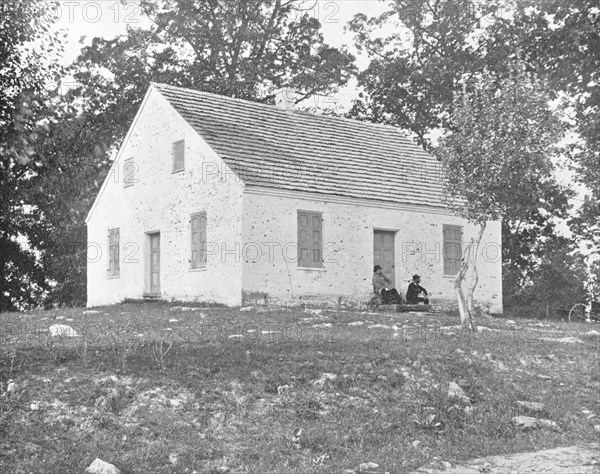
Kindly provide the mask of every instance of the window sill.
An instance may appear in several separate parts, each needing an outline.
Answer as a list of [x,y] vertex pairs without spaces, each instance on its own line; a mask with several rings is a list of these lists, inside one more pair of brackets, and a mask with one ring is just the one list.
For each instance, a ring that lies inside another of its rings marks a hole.
[[111,276],[107,276],[107,279],[116,279],[120,278],[120,275],[116,275]]
[[298,270],[307,271],[311,271],[324,272],[327,270],[323,267],[297,267]]
[[456,278],[456,275],[458,274],[453,274],[455,275],[443,275],[443,278],[452,279]]
[[207,267],[202,267],[198,268],[189,268],[188,272],[202,272],[207,271]]
[[186,170],[184,169],[180,169],[182,170],[172,171],[172,174],[177,174],[182,173]]

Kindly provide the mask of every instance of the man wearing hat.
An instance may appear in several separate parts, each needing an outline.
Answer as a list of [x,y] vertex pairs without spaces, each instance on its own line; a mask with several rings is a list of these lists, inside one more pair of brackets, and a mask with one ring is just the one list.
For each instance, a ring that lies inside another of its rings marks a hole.
[[402,298],[394,287],[390,289],[391,280],[383,274],[382,267],[379,265],[374,265],[374,273],[372,281],[375,294],[381,295],[383,304],[395,303],[396,304],[402,304]]
[[[409,285],[406,296],[407,302],[410,304],[417,304],[422,301],[425,304],[429,304],[428,295],[427,290],[420,285],[420,276],[415,274],[412,278],[414,280]],[[421,298],[420,294],[425,295]]]

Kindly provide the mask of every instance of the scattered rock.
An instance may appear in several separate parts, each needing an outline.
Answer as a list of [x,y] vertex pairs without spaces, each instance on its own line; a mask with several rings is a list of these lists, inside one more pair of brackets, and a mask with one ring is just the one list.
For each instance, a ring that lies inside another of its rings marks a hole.
[[577,337],[569,336],[570,337],[556,338],[541,338],[541,340],[546,341],[552,342],[571,343],[583,343],[583,341]]
[[386,325],[380,324],[376,324],[368,327],[368,329],[374,329],[378,328],[385,329],[390,329],[390,327]]
[[600,335],[600,332],[599,332],[595,330],[591,330],[584,334],[589,335]]
[[362,463],[357,467],[356,471],[359,473],[364,473],[375,470],[380,468],[381,467],[377,464],[373,462],[364,462],[366,463]]
[[600,425],[595,425],[594,428],[595,431],[600,433]]
[[420,440],[416,440],[412,442],[412,444],[413,448],[417,449],[420,445],[422,442]]
[[252,306],[248,306],[246,307],[242,307],[240,308],[240,312],[245,312],[250,311],[255,308]]
[[521,401],[517,401],[516,404],[520,412],[531,414],[540,414],[545,412],[545,404],[537,402]]
[[53,325],[48,328],[50,333],[51,337],[79,337],[79,335],[74,329],[67,325],[57,324],[58,325]]
[[121,471],[113,465],[104,461],[103,461],[98,458],[96,458],[92,464],[87,468],[85,472],[89,474],[120,474]]
[[336,379],[338,375],[334,374],[328,373],[323,373],[320,378],[315,380],[312,382],[313,386],[318,387],[323,387],[327,381],[332,381]]
[[462,401],[469,402],[470,404],[470,400],[469,397],[465,394],[463,390],[458,384],[454,382],[450,382],[449,384],[448,393],[448,398],[452,400],[453,399],[461,400]]
[[551,420],[535,418],[536,417],[522,416],[512,417],[511,421],[520,429],[525,430],[540,428],[548,428],[556,431],[560,431],[558,424]]
[[321,309],[311,309],[307,308],[306,307],[305,312],[311,313],[317,315],[318,315],[322,314],[323,310]]
[[178,457],[176,453],[171,453],[169,456],[169,460],[171,464],[176,465],[178,462]]

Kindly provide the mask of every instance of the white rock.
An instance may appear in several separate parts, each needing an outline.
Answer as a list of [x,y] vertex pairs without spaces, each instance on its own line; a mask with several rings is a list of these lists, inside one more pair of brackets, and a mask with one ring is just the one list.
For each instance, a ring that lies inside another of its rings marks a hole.
[[305,312],[311,313],[316,315],[320,315],[323,311],[322,309],[311,309],[307,308],[306,307]]
[[412,442],[412,445],[415,449],[419,447],[419,446],[422,442],[420,440],[416,440]]
[[508,320],[507,319],[506,324],[512,325],[516,325],[517,323],[513,320]]
[[453,399],[457,399],[462,400],[468,402],[470,401],[462,389],[458,384],[454,382],[450,382],[449,384],[448,393],[448,398]]
[[543,403],[536,402],[522,401],[517,401],[516,404],[520,412],[524,412],[532,414],[541,413],[546,409]]
[[169,320],[170,323],[179,322],[177,319],[173,318]]
[[518,417],[513,417],[511,420],[513,424],[515,424],[518,428],[523,429],[527,429],[536,428],[537,426],[537,418],[525,416],[516,416]]
[[524,430],[528,429],[539,428],[548,428],[556,431],[560,431],[560,428],[557,423],[551,420],[534,418],[535,417],[522,416],[512,417],[511,421],[519,428]]
[[169,460],[171,464],[176,465],[178,462],[178,458],[177,454],[173,453],[172,452],[169,456]]
[[582,343],[584,342],[580,339],[576,337],[570,336],[571,337],[555,338],[541,338],[541,340],[553,342],[570,343]]
[[591,330],[584,334],[589,335],[600,335],[600,332],[593,330]]
[[246,307],[242,307],[240,308],[240,312],[243,312],[250,311],[254,308],[252,306],[248,306]]
[[382,328],[383,329],[390,329],[390,327],[382,324],[376,324],[368,327],[368,329]]
[[93,310],[86,310],[82,312],[84,313],[82,314],[99,314],[100,312],[101,311]]
[[311,383],[316,387],[320,387],[324,386],[327,381],[331,381],[336,379],[338,375],[334,374],[328,373],[323,373],[320,378],[315,380]]
[[228,338],[231,339],[239,339],[243,338],[243,335],[239,334],[232,334],[234,335],[229,335]]
[[103,461],[98,458],[96,458],[92,464],[87,468],[85,472],[89,474],[120,474],[121,471],[113,465],[104,461]]
[[317,324],[313,325],[313,328],[328,328],[334,326],[330,323],[324,323],[322,324]]
[[600,433],[600,425],[595,425],[594,428],[595,431]]
[[360,464],[357,469],[357,472],[362,473],[360,472],[365,472],[372,471],[378,469],[379,469],[379,465],[373,462],[366,462]]
[[57,324],[58,325],[53,325],[48,328],[50,333],[51,337],[55,337],[59,336],[66,337],[79,337],[79,335],[74,329],[67,325]]
[[348,322],[348,326],[361,326],[365,324],[363,321],[357,321],[349,323]]

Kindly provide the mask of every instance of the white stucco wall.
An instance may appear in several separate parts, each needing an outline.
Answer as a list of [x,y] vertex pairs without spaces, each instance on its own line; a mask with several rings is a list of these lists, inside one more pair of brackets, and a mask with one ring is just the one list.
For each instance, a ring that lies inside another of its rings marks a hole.
[[[88,306],[117,303],[126,298],[143,298],[146,286],[149,232],[161,232],[161,298],[186,301],[205,301],[236,305],[241,304],[241,285],[242,265],[240,259],[222,250],[232,250],[242,239],[242,203],[243,185],[207,144],[167,102],[157,91],[151,88],[141,109],[119,153],[118,159],[107,179],[95,206],[88,217],[88,259],[87,278]],[[203,211],[207,213],[207,240],[219,246],[209,248],[207,269],[190,270],[191,249],[190,214]],[[109,256],[108,247],[108,229],[120,227],[120,277],[107,277]],[[174,141],[185,139],[185,171],[172,174],[172,148]],[[130,187],[123,188],[123,160],[134,157],[137,183]]]
[[[463,244],[476,236],[477,228],[457,216],[434,209],[427,211],[414,207],[361,202],[333,197],[321,202],[307,193],[278,192],[246,188],[243,204],[243,289],[246,300],[259,300],[264,293],[270,301],[309,301],[336,302],[341,297],[346,301],[367,302],[372,295],[373,249],[373,229],[395,231],[395,283],[400,293],[404,296],[412,275],[418,272],[422,277],[421,284],[427,289],[433,304],[451,305],[455,300],[452,283],[454,278],[443,275],[443,225],[463,225]],[[483,237],[478,256],[479,284],[475,294],[477,302],[490,304],[492,313],[502,312],[501,233],[500,222],[490,222]],[[323,269],[300,269],[296,263],[297,210],[321,212],[323,219],[323,239],[325,263]]]

